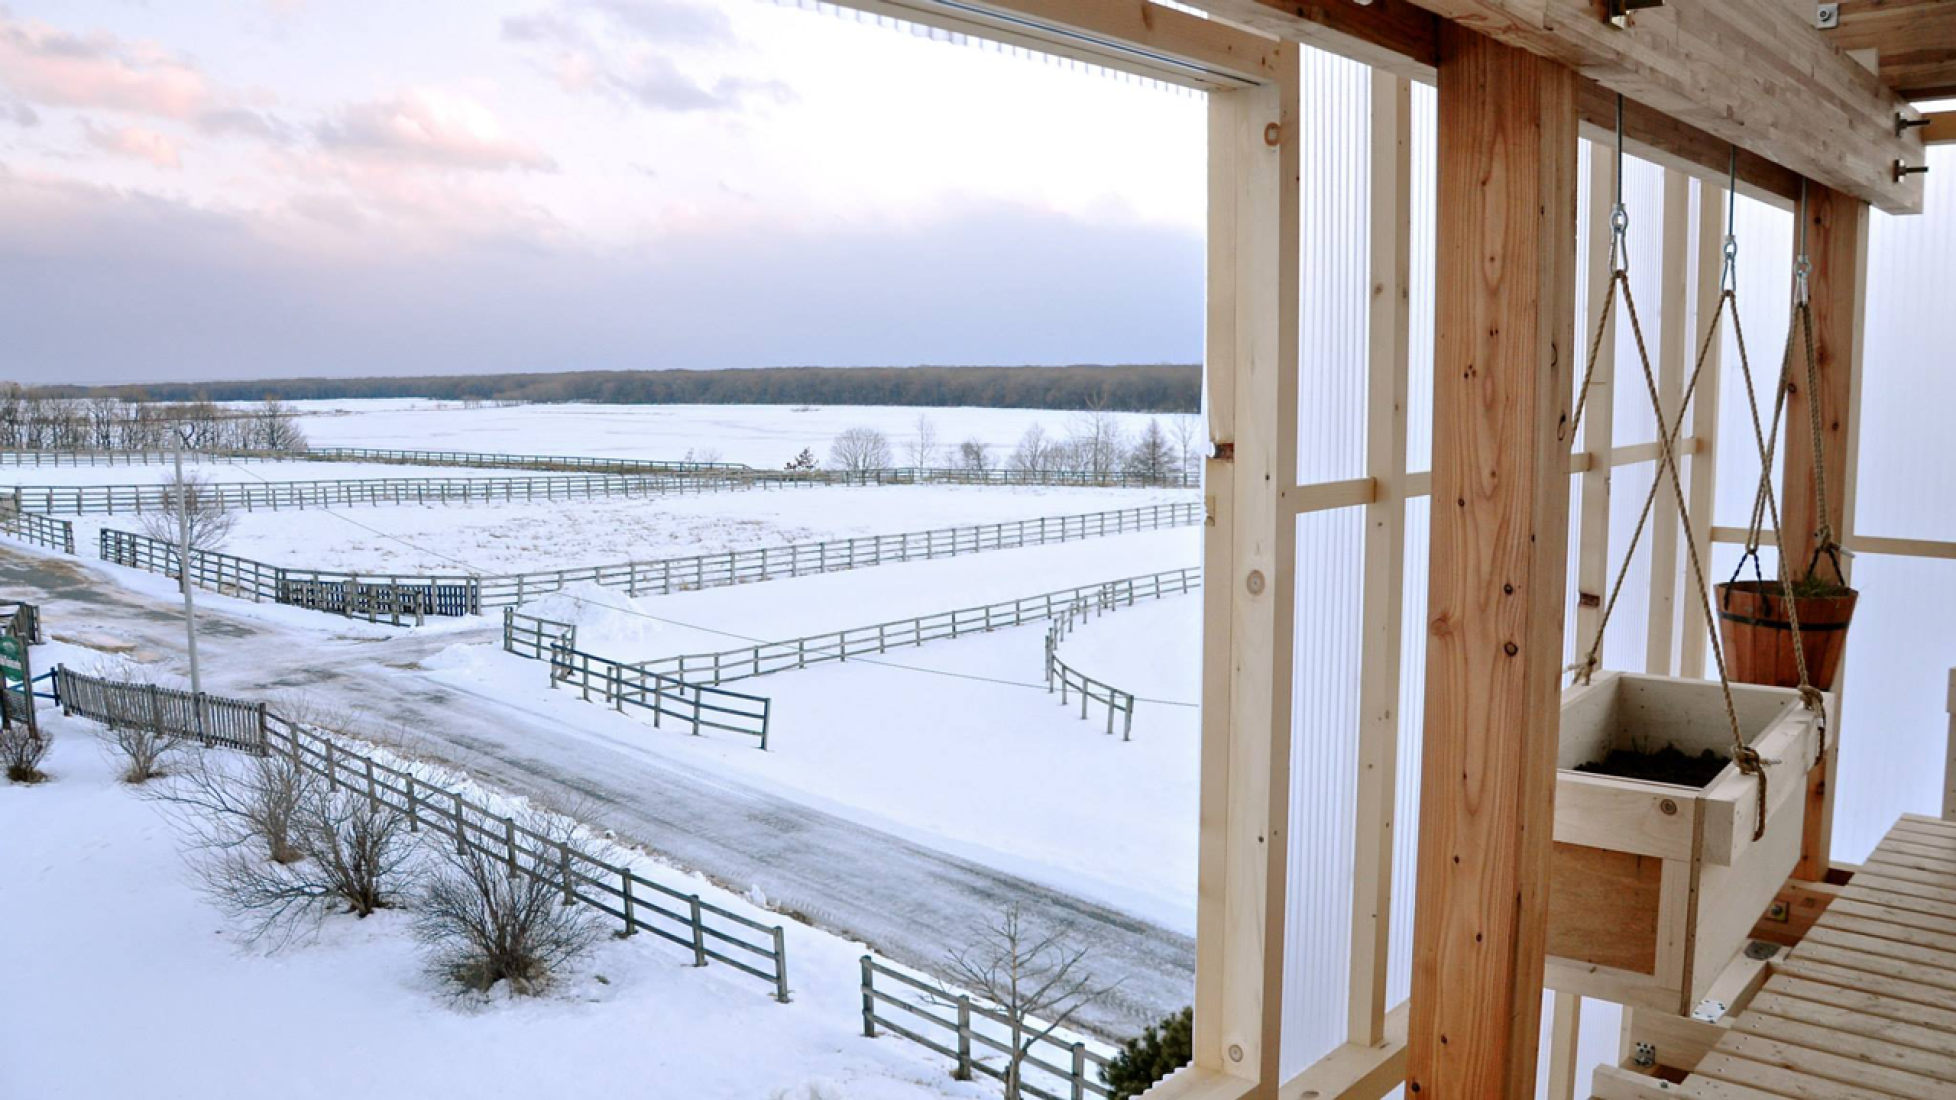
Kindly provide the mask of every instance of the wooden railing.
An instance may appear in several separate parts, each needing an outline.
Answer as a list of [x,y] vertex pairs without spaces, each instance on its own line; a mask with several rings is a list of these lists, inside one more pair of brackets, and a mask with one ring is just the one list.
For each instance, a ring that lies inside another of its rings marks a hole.
[[1193,567],[1086,585],[1012,600],[714,653],[677,655],[645,661],[639,667],[668,674],[692,683],[718,684],[865,655],[886,653],[889,649],[918,646],[929,642],[1051,619],[1081,599],[1131,603],[1137,600],[1190,591],[1200,586],[1202,569]]
[[[951,1059],[960,1080],[982,1075],[1005,1082],[1012,1052],[1013,1021],[1009,1015],[964,994],[956,994],[900,971],[867,954],[860,959],[863,1035],[874,1039],[881,1028]],[[1022,1021],[1024,1037],[1033,1041],[1020,1062],[1020,1094],[1038,1100],[1086,1100],[1090,1097],[1108,1098],[1114,1094],[1101,1082],[1101,1071],[1110,1061],[1079,1039],[1040,1034],[1046,1026],[1034,1020]]]
[[526,601],[582,582],[623,589],[630,595],[670,593],[1000,550],[1021,548],[1144,531],[1198,525],[1206,516],[1201,501],[1190,501],[1081,514],[793,544],[721,553],[482,578],[484,606],[520,605]]
[[0,532],[28,543],[72,555],[74,551],[73,526],[71,522],[32,512],[24,511],[11,504],[0,505]]
[[560,645],[575,649],[577,632],[575,624],[551,620],[523,613],[513,607],[505,607],[503,614],[503,648],[506,652],[536,660],[548,660],[553,648]]
[[767,750],[771,701],[767,698],[694,683],[635,664],[616,661],[580,651],[559,642],[550,648],[550,685],[567,684],[578,689],[585,701],[597,700],[622,712],[627,706],[650,711],[657,729],[668,720],[677,721],[697,737],[707,728],[756,736],[763,751]]
[[1098,702],[1106,708],[1108,734],[1115,732],[1115,716],[1120,714],[1122,741],[1130,741],[1135,705],[1135,695],[1088,676],[1064,662],[1058,654],[1059,643],[1098,606],[1081,599],[1055,618],[1045,637],[1045,675],[1049,694],[1057,690],[1062,705],[1068,705],[1071,696],[1078,695],[1081,720],[1087,720],[1090,702]]
[[[393,505],[439,505],[569,500],[711,492],[753,487],[746,482],[715,476],[657,474],[608,476],[600,475],[522,476],[491,478],[395,478],[244,482],[203,482],[193,492],[193,499],[208,499],[230,509],[246,511]],[[50,515],[139,514],[174,507],[174,495],[168,483],[67,486],[16,486],[10,491],[16,508]]]
[[759,922],[601,859],[564,840],[542,834],[463,796],[451,786],[381,762],[329,735],[268,712],[264,704],[84,676],[60,668],[56,675],[64,711],[110,724],[142,722],[173,736],[196,737],[257,752],[274,752],[294,760],[335,788],[363,796],[405,816],[412,830],[424,830],[505,862],[511,869],[561,883],[566,902],[580,902],[619,921],[626,936],[645,931],[688,949],[698,967],[716,961],[769,983],[778,1001],[790,1000],[784,928]]
[[43,645],[45,640],[38,606],[32,603],[20,602],[0,602],[0,628],[32,645]]

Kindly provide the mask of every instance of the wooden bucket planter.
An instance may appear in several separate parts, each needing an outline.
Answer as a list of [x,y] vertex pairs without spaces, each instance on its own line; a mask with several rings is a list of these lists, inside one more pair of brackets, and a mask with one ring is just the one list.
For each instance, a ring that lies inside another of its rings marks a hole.
[[[1736,581],[1716,586],[1721,638],[1733,678],[1746,683],[1797,688],[1799,681],[1793,637],[1780,584],[1774,581]],[[1831,691],[1844,650],[1858,594],[1851,588],[1836,596],[1795,597],[1794,606],[1800,622],[1800,636],[1811,682],[1822,691]]]
[[1718,683],[1606,672],[1563,693],[1555,807],[1546,982],[1551,988],[1685,1016],[1749,939],[1749,932],[1794,867],[1800,854],[1808,770],[1820,745],[1817,725],[1792,690],[1734,684],[1733,695],[1742,735],[1765,759],[1768,800],[1764,836],[1752,840],[1758,813],[1758,780],[1729,763],[1703,788],[1574,771],[1618,748],[1653,751],[1670,744],[1692,756],[1707,748],[1729,756],[1730,729]]

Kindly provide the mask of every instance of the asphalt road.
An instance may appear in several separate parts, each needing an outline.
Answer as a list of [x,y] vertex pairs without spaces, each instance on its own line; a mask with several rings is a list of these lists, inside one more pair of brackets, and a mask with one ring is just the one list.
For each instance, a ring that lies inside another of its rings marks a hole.
[[[491,641],[500,627],[434,634],[405,631],[381,640],[336,635],[330,617],[301,628],[226,613],[223,598],[200,602],[200,654],[206,691],[270,699],[299,690],[309,701],[355,717],[359,728],[406,736],[412,751],[466,769],[489,784],[565,809],[740,892],[758,886],[773,906],[865,943],[888,958],[929,971],[943,971],[946,956],[1013,901],[1040,926],[1068,925],[1077,943],[1091,948],[1087,965],[1099,983],[1118,986],[1079,1022],[1109,1038],[1123,1038],[1192,1001],[1194,978],[1194,940],[1115,910],[660,756],[601,742],[562,719],[435,683],[412,668],[420,659],[459,641]],[[181,612],[173,602],[128,590],[99,573],[101,563],[0,547],[0,594],[41,604],[47,632],[59,636],[113,635],[184,666]]]

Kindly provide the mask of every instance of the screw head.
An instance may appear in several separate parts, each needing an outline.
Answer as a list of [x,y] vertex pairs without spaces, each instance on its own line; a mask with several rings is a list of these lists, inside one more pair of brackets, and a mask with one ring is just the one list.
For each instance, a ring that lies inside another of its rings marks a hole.
[[1677,814],[1678,808],[1677,804],[1674,800],[1666,798],[1662,800],[1659,807],[1662,813],[1668,816],[1673,816]]
[[1263,573],[1259,570],[1251,570],[1246,579],[1246,589],[1252,595],[1261,595],[1266,588],[1266,581]]
[[1282,130],[1280,125],[1274,121],[1266,125],[1264,132],[1264,139],[1267,146],[1276,148],[1281,142]]

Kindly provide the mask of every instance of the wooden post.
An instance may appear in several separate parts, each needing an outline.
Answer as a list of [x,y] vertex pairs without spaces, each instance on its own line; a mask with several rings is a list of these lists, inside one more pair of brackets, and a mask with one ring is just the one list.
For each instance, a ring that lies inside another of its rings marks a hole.
[[861,957],[861,1001],[864,1037],[876,1038],[875,1015],[875,1004],[873,987],[874,965],[873,958],[866,954]]
[[1375,71],[1372,84],[1371,133],[1370,313],[1368,318],[1367,473],[1377,488],[1366,510],[1362,603],[1361,670],[1352,934],[1347,1025],[1348,1042],[1370,1047],[1384,1040],[1400,710],[1410,309],[1411,141],[1411,86],[1407,79]]
[[970,1080],[972,1076],[971,1039],[972,1032],[971,1021],[971,1003],[968,995],[959,995],[958,1002],[957,1046],[958,1053],[955,1077],[959,1080]]
[[[1720,300],[1726,218],[1726,193],[1721,187],[1699,183],[1699,222],[1695,290],[1697,307],[1696,328],[1693,334],[1694,356],[1703,350],[1705,361],[1692,402],[1691,433],[1697,446],[1690,459],[1689,510],[1693,525],[1687,536],[1707,571],[1711,569],[1711,533],[1718,445],[1721,341],[1704,348],[1705,336]],[[1699,594],[1687,587],[1680,645],[1679,675],[1690,679],[1704,676],[1710,632],[1717,624],[1708,623]],[[1696,579],[1686,579],[1686,586],[1696,586]]]
[[1205,573],[1197,960],[1193,1055],[1194,1070],[1254,1082],[1260,1096],[1275,1097],[1279,1082],[1287,883],[1294,618],[1295,520],[1284,504],[1295,483],[1299,296],[1299,46],[1284,42],[1273,47],[1278,76],[1274,85],[1212,93],[1209,98],[1208,305],[1205,362],[1212,453],[1206,469]]
[[[1662,412],[1658,415],[1657,438],[1670,431],[1681,411],[1689,341],[1685,319],[1687,254],[1689,246],[1689,178],[1682,172],[1668,167],[1664,173],[1660,277],[1662,325],[1658,353],[1658,382]],[[1645,671],[1653,675],[1670,676],[1674,651],[1677,594],[1680,586],[1678,496],[1660,461],[1652,470],[1658,487],[1651,518],[1650,581],[1646,639]]]
[[[1783,445],[1782,494],[1783,569],[1790,568],[1797,579],[1807,575],[1821,526],[1830,526],[1837,540],[1846,543],[1854,489],[1857,397],[1855,391],[1861,368],[1866,290],[1869,210],[1867,204],[1811,182],[1808,186],[1806,242],[1812,265],[1810,289],[1819,393],[1808,393],[1803,349],[1796,349]],[[1839,729],[1830,729],[1826,756],[1809,773],[1801,858],[1791,877],[1805,881],[1823,881],[1830,865],[1834,794],[1832,775],[1837,766]],[[1822,454],[1814,454],[1810,408],[1818,403]],[[1818,513],[1818,485],[1824,475],[1829,515]],[[1851,574],[1851,562],[1843,550],[1842,569]]]
[[[1594,644],[1613,575],[1609,553],[1614,434],[1614,382],[1618,303],[1606,318],[1597,316],[1612,276],[1610,249],[1617,177],[1614,149],[1593,144],[1590,158],[1588,219],[1581,231],[1589,244],[1587,259],[1587,310],[1575,346],[1579,359],[1571,365],[1578,386],[1587,365],[1581,361],[1600,322],[1603,332],[1586,397],[1580,442],[1590,466],[1582,473],[1576,571],[1578,603],[1574,620],[1573,660],[1583,661]],[[1596,646],[1600,663],[1603,648]]]
[[705,934],[701,898],[696,894],[689,897],[689,918],[691,926],[693,947],[696,967],[705,967],[708,963],[705,944]]
[[1549,1073],[1545,1100],[1575,1100],[1578,1065],[1581,995],[1558,990],[1553,995]]
[[1408,1052],[1408,1096],[1421,1100],[1524,1100],[1534,1093],[1546,930],[1566,578],[1570,393],[1577,371],[1573,296],[1577,129],[1575,77],[1559,64],[1443,21],[1439,62],[1438,241],[1429,631],[1420,842]]

